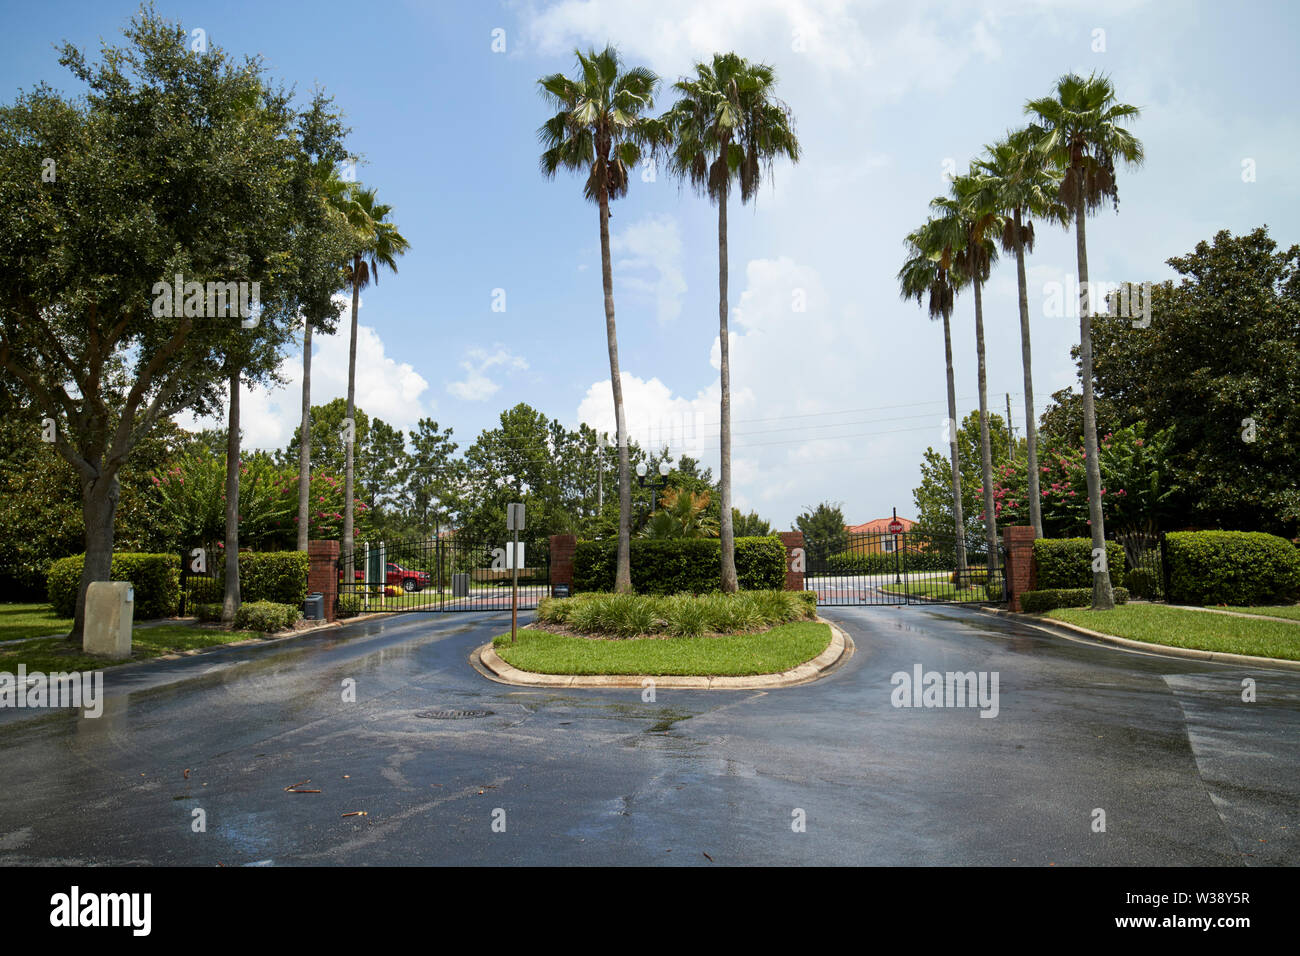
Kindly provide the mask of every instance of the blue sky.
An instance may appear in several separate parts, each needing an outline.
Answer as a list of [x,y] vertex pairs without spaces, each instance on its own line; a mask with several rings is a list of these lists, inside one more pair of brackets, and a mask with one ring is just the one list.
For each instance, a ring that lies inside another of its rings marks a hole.
[[[928,200],[945,190],[945,162],[962,172],[980,149],[1023,121],[1024,100],[1046,94],[1063,71],[1110,73],[1121,99],[1144,109],[1133,129],[1147,147],[1144,167],[1120,172],[1120,213],[1104,210],[1089,222],[1089,259],[1094,281],[1160,281],[1174,274],[1164,262],[1225,228],[1237,233],[1265,223],[1283,246],[1300,241],[1300,126],[1294,106],[1300,27],[1295,4],[1090,2],[908,3],[731,0],[655,2],[375,3],[363,6],[322,0],[304,4],[160,2],[156,9],[230,51],[263,55],[271,74],[305,92],[319,82],[347,113],[362,180],[377,187],[413,248],[363,296],[358,402],[367,411],[405,429],[425,415],[453,428],[463,446],[521,400],[563,421],[613,429],[595,211],[573,176],[547,181],[538,173],[536,131],[547,111],[535,88],[539,75],[572,69],[572,47],[617,43],[627,61],[647,65],[665,79],[657,107],[671,104],[670,83],[717,49],[771,62],[796,120],[804,156],[798,165],[781,164],[753,207],[730,209],[735,503],[787,528],[800,509],[826,499],[842,502],[849,522],[914,511],[911,494],[925,447],[941,447],[945,404],[942,328],[896,294],[903,237],[926,218]],[[612,218],[620,355],[632,434],[717,464],[717,265],[715,208],[660,175],[636,178]],[[93,53],[101,38],[116,42],[135,2],[6,3],[0,81],[8,96],[41,80],[72,90],[51,45],[66,39]],[[1068,353],[1078,334],[1077,319],[1046,314],[1051,285],[1075,274],[1072,235],[1043,226],[1028,268],[1038,408],[1075,377]],[[997,269],[985,296],[990,405],[1003,414],[1009,391],[1017,433],[1025,427],[1013,261]],[[246,442],[262,448],[286,445],[298,416],[300,355],[289,357],[284,389],[245,395]],[[953,320],[959,414],[977,407],[972,299],[961,296]],[[322,403],[345,392],[347,341],[317,339],[312,401]],[[493,30],[504,30],[505,52],[493,52]],[[491,310],[497,289],[505,291],[505,312]]]

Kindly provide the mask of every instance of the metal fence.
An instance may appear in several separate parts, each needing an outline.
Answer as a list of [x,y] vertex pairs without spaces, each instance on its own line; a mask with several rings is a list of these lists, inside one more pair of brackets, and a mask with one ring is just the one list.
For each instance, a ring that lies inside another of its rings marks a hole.
[[894,535],[878,533],[861,534],[827,540],[805,539],[805,589],[816,592],[820,605],[889,605],[955,603],[989,604],[1005,602],[1005,555],[996,548],[991,566],[986,542],[966,541],[964,565],[959,567],[956,537],[912,531]]
[[435,612],[508,610],[512,605],[512,585],[517,571],[519,608],[536,608],[538,601],[549,593],[549,548],[545,542],[520,543],[517,555],[510,541],[471,542],[454,535],[364,545],[339,557],[339,611],[344,614],[389,611]]

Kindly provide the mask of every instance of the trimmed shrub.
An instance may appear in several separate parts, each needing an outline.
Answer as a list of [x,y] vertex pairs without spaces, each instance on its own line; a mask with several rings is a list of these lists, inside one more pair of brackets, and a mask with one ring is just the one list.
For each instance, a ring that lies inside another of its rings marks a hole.
[[1165,537],[1171,603],[1202,605],[1222,604],[1246,606],[1293,602],[1300,594],[1300,551],[1285,538],[1258,532],[1218,531],[1172,532]]
[[241,600],[248,602],[271,602],[300,608],[306,599],[309,562],[307,553],[299,551],[277,552],[240,552],[239,559]]
[[264,632],[275,632],[292,626],[301,616],[301,611],[295,606],[266,601],[242,602],[234,618],[235,629],[246,629]]
[[[1048,589],[1026,591],[1021,596],[1021,604],[1024,612],[1038,614],[1058,608],[1079,607],[1089,607],[1092,602],[1092,588]],[[1130,593],[1124,587],[1114,587],[1113,591],[1116,604],[1126,604]]]
[[337,600],[337,617],[344,618],[355,616],[361,613],[363,606],[361,596],[354,594],[340,594]]
[[1125,582],[1128,590],[1133,596],[1141,598],[1159,597],[1162,589],[1162,583],[1158,574],[1145,568],[1133,568],[1126,571]]
[[[640,594],[710,593],[720,590],[721,562],[720,540],[716,539],[632,539],[631,544],[631,573],[634,590]],[[784,585],[786,550],[778,536],[736,538],[735,555],[738,584],[742,590],[780,589]],[[574,556],[574,590],[584,592],[610,592],[614,587],[617,557],[617,541],[578,542]]]
[[745,633],[815,616],[815,593],[768,590],[727,594],[715,593],[696,596],[682,594],[669,596],[597,593],[587,593],[570,598],[546,599],[539,603],[538,620],[543,623],[564,624],[582,633],[627,638],[642,635],[662,635],[670,637],[694,637],[709,633]]
[[195,617],[201,622],[220,622],[223,610],[223,604],[219,603],[201,603],[193,605],[191,610]]
[[[1033,554],[1037,569],[1037,582],[1040,589],[1051,590],[1084,588],[1091,591],[1093,582],[1092,559],[1092,543],[1090,538],[1048,539],[1039,538],[1033,542]],[[1106,542],[1107,565],[1113,588],[1125,585],[1126,558],[1123,548],[1118,542]]]
[[[177,554],[124,553],[112,554],[110,578],[115,581],[131,581],[134,591],[134,617],[139,620],[168,617],[176,613],[179,600],[180,558]],[[71,618],[75,612],[77,595],[84,566],[84,554],[63,558],[52,563],[47,574],[47,597],[57,615]]]
[[825,563],[826,573],[839,574],[879,574],[894,573],[896,569],[908,571],[939,571],[951,569],[953,562],[951,556],[934,551],[909,549],[896,554],[891,552],[871,552],[845,551],[830,555]]

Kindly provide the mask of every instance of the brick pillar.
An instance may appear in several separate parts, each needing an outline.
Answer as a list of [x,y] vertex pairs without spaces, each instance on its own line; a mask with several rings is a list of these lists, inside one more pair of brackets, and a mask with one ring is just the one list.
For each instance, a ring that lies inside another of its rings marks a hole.
[[570,534],[550,536],[549,547],[550,585],[565,584],[569,585],[570,593],[574,593],[573,582],[573,564],[577,541],[576,536]]
[[1010,609],[1018,612],[1022,610],[1020,598],[1025,591],[1036,589],[1037,583],[1036,566],[1033,555],[1034,529],[1029,526],[1006,526],[1004,530],[1003,541],[1007,553],[1005,575]]
[[338,591],[339,578],[338,563],[340,547],[338,540],[310,540],[309,547],[308,593],[319,592],[324,596],[324,615],[326,621],[334,622]]
[[[804,569],[806,565],[806,558],[803,553],[804,541],[803,533],[798,531],[778,533],[786,549],[786,570],[784,590],[801,591],[805,589],[804,582]],[[797,557],[799,561],[797,566],[800,570],[795,570]],[[797,548],[800,552],[799,556],[794,553]]]

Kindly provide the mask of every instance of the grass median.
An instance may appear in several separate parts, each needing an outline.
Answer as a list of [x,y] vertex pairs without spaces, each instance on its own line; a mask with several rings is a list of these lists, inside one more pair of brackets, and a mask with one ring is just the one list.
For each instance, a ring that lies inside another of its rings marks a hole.
[[582,675],[721,676],[746,676],[784,672],[812,659],[826,649],[832,637],[828,624],[814,621],[794,621],[756,633],[690,637],[597,638],[530,629],[520,630],[518,642],[511,646],[509,633],[496,638],[493,648],[504,661],[521,670],[545,674]]
[[13,673],[21,663],[29,671],[53,672],[98,669],[132,661],[138,661],[261,637],[257,632],[187,624],[163,624],[134,627],[132,637],[132,656],[126,660],[116,660],[85,654],[79,642],[69,643],[63,636],[72,627],[72,620],[56,617],[49,605],[33,604],[0,604],[0,639],[14,642],[0,645],[0,671]]
[[1150,604],[1126,604],[1109,611],[1097,611],[1085,608],[1063,608],[1048,612],[1045,616],[1109,635],[1166,646],[1300,661],[1300,628],[1284,620],[1270,621]]

